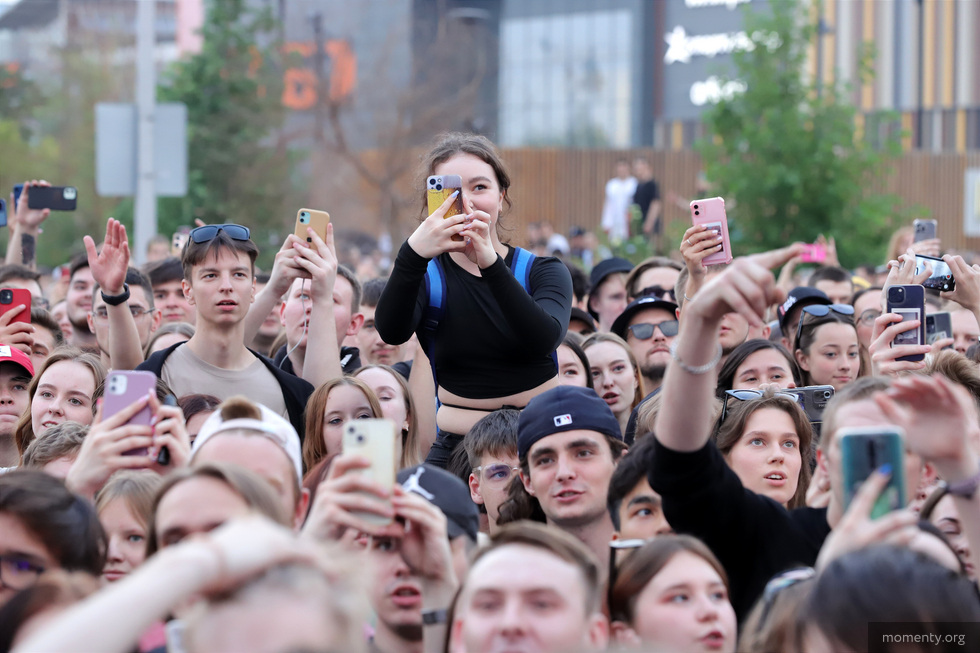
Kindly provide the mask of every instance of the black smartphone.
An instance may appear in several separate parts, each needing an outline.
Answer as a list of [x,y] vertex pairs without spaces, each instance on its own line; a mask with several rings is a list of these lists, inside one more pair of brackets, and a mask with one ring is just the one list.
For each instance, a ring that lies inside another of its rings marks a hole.
[[946,262],[939,258],[932,257],[921,255],[915,255],[915,274],[919,275],[928,268],[931,269],[930,276],[921,283],[923,287],[936,290],[950,292],[955,289],[955,280],[951,270]]
[[70,186],[61,187],[53,186],[32,186],[28,194],[28,207],[32,209],[48,209],[60,211],[75,211],[77,206],[77,188]]
[[0,197],[0,226],[7,226],[7,207],[6,200]]
[[936,341],[941,339],[953,337],[950,312],[938,312],[926,315],[926,343],[931,345]]
[[781,392],[794,394],[800,397],[800,404],[811,423],[818,423],[822,422],[822,414],[827,404],[836,391],[832,385],[818,385],[816,386],[808,386],[783,390]]
[[[893,341],[892,345],[922,345],[926,343],[925,331],[924,290],[922,285],[897,285],[887,288],[887,312],[896,314],[902,317],[902,321],[919,320],[918,328],[898,334]],[[924,360],[924,354],[900,357],[897,360],[917,362]]]
[[23,190],[24,184],[17,184],[13,186],[13,194],[14,206],[10,210],[15,212],[21,196]]

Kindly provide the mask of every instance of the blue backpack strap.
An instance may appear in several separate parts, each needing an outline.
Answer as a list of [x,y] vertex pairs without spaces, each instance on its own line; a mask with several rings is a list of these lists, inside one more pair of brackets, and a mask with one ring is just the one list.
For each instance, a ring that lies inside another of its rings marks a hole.
[[[446,295],[447,291],[445,276],[442,266],[437,257],[429,260],[425,277],[427,304],[423,312],[421,327],[418,332],[419,343],[429,360],[433,380],[437,387],[434,347],[436,332],[439,322],[445,314]],[[439,403],[437,396],[437,408]]]
[[[533,264],[536,259],[536,255],[529,251],[519,247],[515,247],[511,265],[512,272],[523,288],[528,294],[532,294],[530,279],[530,274]],[[551,353],[551,357],[554,362],[556,371],[558,370],[557,351]]]

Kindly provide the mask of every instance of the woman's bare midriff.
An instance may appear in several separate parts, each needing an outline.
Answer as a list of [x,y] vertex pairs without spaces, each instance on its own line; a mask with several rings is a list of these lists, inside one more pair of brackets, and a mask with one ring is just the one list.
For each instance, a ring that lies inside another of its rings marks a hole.
[[440,386],[438,390],[438,396],[441,403],[437,413],[437,425],[441,431],[464,435],[481,419],[488,414],[505,406],[525,407],[532,398],[550,389],[559,386],[557,375],[544,383],[527,391],[504,397],[485,399],[475,399],[462,397],[451,392]]

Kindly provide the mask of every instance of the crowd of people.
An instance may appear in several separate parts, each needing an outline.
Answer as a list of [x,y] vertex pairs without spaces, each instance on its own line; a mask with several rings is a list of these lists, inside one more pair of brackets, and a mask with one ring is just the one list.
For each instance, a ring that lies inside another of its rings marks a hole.
[[[887,266],[847,270],[837,262],[833,239],[821,240],[828,259],[815,269],[803,263],[802,243],[708,267],[701,262],[724,246],[714,230],[689,227],[673,255],[633,262],[610,257],[588,266],[504,242],[512,179],[491,141],[459,133],[442,135],[423,162],[420,175],[460,175],[463,187],[430,213],[423,193],[421,219],[382,277],[365,278],[338,262],[333,227],[285,238],[268,273],[256,270],[257,247],[246,224],[198,225],[179,248],[134,268],[125,226],[110,217],[100,244],[90,236],[59,282],[40,277],[36,260],[48,211],[29,208],[27,199],[45,181],[27,181],[10,215],[10,240],[0,288],[29,290],[32,306],[11,306],[0,317],[0,651],[484,653],[510,651],[980,651],[980,598],[976,565],[980,541],[980,269],[958,255],[943,256],[956,280],[955,291],[927,294],[926,313],[949,312],[951,329],[927,344],[899,344],[921,324],[885,309],[888,288],[917,285],[915,254],[940,255],[941,242],[898,236]],[[900,435],[899,460],[876,465],[854,480],[845,439],[859,427]],[[658,236],[659,193],[655,184],[643,192],[642,231]],[[119,379],[150,379],[146,390],[126,395]],[[393,447],[363,437],[387,428]]]

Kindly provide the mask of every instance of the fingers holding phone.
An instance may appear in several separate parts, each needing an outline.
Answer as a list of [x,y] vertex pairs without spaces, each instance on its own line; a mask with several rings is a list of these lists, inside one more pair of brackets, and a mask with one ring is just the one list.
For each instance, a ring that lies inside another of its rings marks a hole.
[[924,354],[931,352],[931,346],[924,343],[920,344],[915,342],[920,326],[918,319],[904,319],[911,316],[894,313],[886,313],[875,319],[871,345],[869,349],[874,375],[888,375],[893,376],[903,372],[919,370],[925,367]]
[[460,234],[466,227],[465,217],[461,209],[458,214],[451,214],[457,202],[461,203],[460,197],[461,191],[455,190],[425,219],[408,239],[409,246],[420,256],[431,259],[442,253],[456,251],[463,251],[466,245]]

